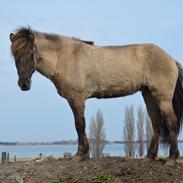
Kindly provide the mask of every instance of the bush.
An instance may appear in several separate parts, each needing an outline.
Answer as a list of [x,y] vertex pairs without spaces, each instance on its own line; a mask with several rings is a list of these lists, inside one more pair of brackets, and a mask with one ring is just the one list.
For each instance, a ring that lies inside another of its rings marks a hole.
[[[92,177],[91,181],[88,182],[92,183],[123,183],[120,180],[115,178],[110,175],[108,175],[104,173],[103,174],[102,172],[97,174],[93,177]],[[51,182],[52,183],[79,183],[79,179],[72,175],[69,175],[69,176],[65,178],[61,178],[57,179],[56,180]]]
[[107,175],[103,173],[98,173],[97,175],[92,178],[91,183],[120,183],[122,182],[118,179],[114,178],[110,175]]
[[52,183],[64,183],[63,180],[64,179],[59,179],[52,181]]

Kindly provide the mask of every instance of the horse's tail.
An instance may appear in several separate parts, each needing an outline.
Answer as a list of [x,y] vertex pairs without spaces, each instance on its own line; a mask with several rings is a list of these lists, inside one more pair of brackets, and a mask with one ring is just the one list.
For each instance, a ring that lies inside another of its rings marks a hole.
[[[177,82],[175,88],[173,99],[172,101],[173,105],[174,111],[176,115],[178,123],[177,124],[177,135],[178,135],[181,129],[183,121],[183,84],[182,86],[183,78],[183,69],[181,65],[177,62],[176,63],[176,64],[178,68],[178,75]],[[169,135],[169,131],[166,124],[165,120],[162,117],[161,120],[161,125],[159,129],[159,133],[161,137],[161,139],[163,143],[162,145],[165,147],[167,147],[168,146],[170,142]]]
[[178,135],[182,126],[183,120],[183,84],[182,86],[183,80],[183,69],[181,65],[177,62],[176,63],[176,64],[178,68],[178,77],[174,93],[173,100],[173,105],[174,111],[177,117],[178,123],[177,125],[178,131],[177,130]]

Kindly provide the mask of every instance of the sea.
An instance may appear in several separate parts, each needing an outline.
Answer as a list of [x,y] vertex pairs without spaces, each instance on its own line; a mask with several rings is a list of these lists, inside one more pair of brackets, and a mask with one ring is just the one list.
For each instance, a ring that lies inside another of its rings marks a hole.
[[[25,145],[26,146],[20,145],[22,146],[14,145],[0,145],[0,153],[4,152],[9,153],[10,158],[14,158],[15,155],[18,158],[35,158],[40,156],[40,152],[43,156],[49,156],[51,155],[55,157],[63,157],[65,153],[69,153],[73,155],[76,153],[77,149],[77,145],[72,145],[68,144],[70,145],[29,145],[31,146]],[[124,146],[126,145],[118,143],[113,143],[111,144],[106,144],[104,150],[103,149],[103,154],[107,156],[114,156],[121,157],[125,156]],[[161,145],[160,144],[159,152],[159,156],[168,156],[168,149],[163,149]],[[183,143],[179,143],[180,156],[181,155],[183,155]],[[146,148],[144,148],[144,154],[146,154]],[[135,157],[138,157],[138,153],[135,153]],[[136,150],[136,152],[138,148],[137,146]]]

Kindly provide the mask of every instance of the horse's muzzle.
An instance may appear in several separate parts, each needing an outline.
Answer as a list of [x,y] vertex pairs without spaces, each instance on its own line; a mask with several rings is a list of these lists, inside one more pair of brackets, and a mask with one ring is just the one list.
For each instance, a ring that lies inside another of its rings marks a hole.
[[22,81],[19,79],[18,82],[18,84],[21,89],[21,90],[26,91],[30,90],[31,86],[31,79],[29,79]]

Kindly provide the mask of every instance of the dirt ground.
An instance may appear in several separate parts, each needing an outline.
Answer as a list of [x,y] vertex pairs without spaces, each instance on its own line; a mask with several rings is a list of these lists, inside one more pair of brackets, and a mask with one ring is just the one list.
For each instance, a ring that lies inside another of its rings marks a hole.
[[92,159],[81,162],[74,162],[68,159],[59,159],[49,158],[43,161],[36,161],[34,160],[22,162],[14,162],[6,164],[0,164],[0,182],[5,183],[25,183],[23,182],[32,183],[52,183],[56,180],[60,179],[60,182],[56,181],[56,183],[68,182],[72,183],[76,182],[81,183],[85,183],[96,182],[100,183],[102,181],[96,180],[94,181],[93,177],[100,175],[111,176],[114,180],[103,181],[107,183],[113,182],[132,183],[183,183],[183,166],[182,161],[172,167],[165,166],[163,161],[149,161],[133,159],[127,159],[115,157],[111,157],[109,158],[104,158],[97,160]]

